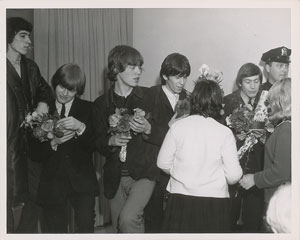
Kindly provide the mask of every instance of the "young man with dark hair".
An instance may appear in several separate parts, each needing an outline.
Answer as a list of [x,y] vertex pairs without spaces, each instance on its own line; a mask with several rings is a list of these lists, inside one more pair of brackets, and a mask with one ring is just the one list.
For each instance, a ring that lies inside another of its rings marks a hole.
[[[106,162],[104,166],[104,194],[109,200],[113,228],[115,232],[128,233],[144,233],[144,208],[148,202],[152,193],[155,184],[154,177],[154,170],[155,162],[147,162],[146,155],[146,143],[144,139],[151,133],[151,125],[145,117],[130,120],[129,123],[131,131],[131,136],[125,136],[118,134],[113,135],[109,133],[109,117],[115,113],[117,109],[125,109],[132,116],[136,108],[143,110],[146,114],[150,112],[151,106],[151,99],[147,88],[138,86],[142,71],[143,57],[137,50],[129,46],[124,45],[120,45],[113,48],[110,52],[108,58],[108,78],[113,83],[110,89],[104,94],[95,100],[95,106],[96,110],[95,117],[97,139],[96,142],[96,148],[102,155],[106,157]],[[126,158],[125,162],[121,161],[120,152],[122,146],[127,146]]]
[[[237,183],[229,187],[232,204],[231,211],[231,231],[236,232],[240,231],[245,232],[260,232],[261,230],[263,207],[263,190],[256,188],[254,188],[247,191],[239,187]],[[230,94],[224,97],[224,119],[231,114],[233,111],[241,106],[245,106],[251,111],[255,109],[258,102],[259,90],[262,83],[262,73],[259,67],[252,63],[246,63],[241,66],[237,74],[236,80],[237,90]],[[257,172],[263,170],[264,147],[263,143],[259,142],[254,145],[252,149],[246,152],[244,156],[239,160],[244,174]],[[234,133],[235,135],[238,149],[244,144],[246,133],[242,132],[243,133]]]
[[94,167],[92,154],[94,150],[93,145],[95,138],[93,123],[93,103],[79,98],[84,91],[86,81],[85,74],[78,65],[70,63],[61,66],[55,73],[52,78],[52,86],[55,94],[56,100],[50,104],[49,112],[53,115],[57,112],[61,117],[57,122],[64,135],[61,137],[54,136],[51,141],[41,142],[35,139],[31,141],[31,156],[34,161],[40,161],[42,164],[42,168],[37,198],[37,202],[42,206],[47,228],[45,232],[50,233],[68,233],[68,203],[74,208],[75,233],[93,233],[95,220],[95,196],[99,194],[98,184]]
[[[153,108],[151,122],[153,123],[151,132],[148,137],[147,157],[150,161],[156,162],[159,151],[165,136],[172,124],[180,118],[176,118],[177,114],[175,111],[175,107],[178,101],[187,98],[187,92],[184,88],[187,78],[190,74],[191,68],[188,60],[184,55],[177,53],[172,53],[165,58],[161,66],[160,75],[162,84],[150,88],[151,94],[153,101],[152,106]],[[167,197],[166,187],[170,176],[157,168],[156,169],[157,176],[156,180],[156,184],[151,198],[145,210],[145,224],[146,232],[153,233],[161,231],[163,216],[164,197]]]
[[31,47],[30,34],[32,30],[32,24],[20,17],[7,18],[7,50],[6,54],[7,62],[7,153],[7,222],[7,232],[13,232],[16,226],[14,226],[12,208],[22,206],[22,212],[20,222],[17,231],[26,233],[37,232],[37,226],[38,210],[34,202],[36,191],[35,187],[38,180],[39,170],[39,166],[31,162],[27,154],[28,142],[27,134],[23,128],[20,128],[20,124],[24,121],[26,114],[36,109],[38,114],[42,114],[48,112],[48,104],[54,98],[50,87],[40,74],[40,70],[35,62],[25,56]]

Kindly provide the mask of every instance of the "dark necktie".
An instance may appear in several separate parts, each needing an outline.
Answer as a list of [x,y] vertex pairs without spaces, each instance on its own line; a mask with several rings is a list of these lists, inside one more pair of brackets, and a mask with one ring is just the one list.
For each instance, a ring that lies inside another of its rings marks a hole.
[[251,107],[252,109],[250,110],[253,110],[253,107],[252,100],[253,99],[249,98],[248,103]]
[[60,114],[60,118],[65,118],[65,104],[62,104],[61,113]]

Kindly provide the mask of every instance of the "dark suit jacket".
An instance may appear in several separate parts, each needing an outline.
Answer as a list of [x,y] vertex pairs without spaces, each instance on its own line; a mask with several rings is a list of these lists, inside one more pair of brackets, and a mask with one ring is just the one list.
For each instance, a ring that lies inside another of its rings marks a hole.
[[[148,143],[147,148],[147,152],[146,156],[150,161],[155,162],[155,166],[154,164],[156,175],[156,180],[161,181],[168,181],[168,176],[166,180],[165,173],[160,172],[156,164],[158,154],[164,139],[169,129],[168,123],[175,113],[167,97],[162,88],[162,85],[158,85],[150,88],[150,94],[152,99],[151,132],[146,139],[147,143]],[[184,89],[179,96],[179,100],[182,100],[187,97],[186,91]]]
[[[45,142],[41,143],[36,140],[32,141],[31,154],[33,160],[42,161],[42,170],[39,187],[38,195],[37,199],[40,204],[58,204],[64,202],[68,194],[73,192],[91,195],[98,195],[98,185],[95,171],[92,160],[93,144],[95,140],[92,120],[93,106],[91,102],[85,101],[78,98],[75,98],[70,110],[69,115],[86,124],[86,128],[82,135],[73,138],[62,144],[58,145],[57,151],[53,150],[49,142]],[[53,114],[55,107],[54,101],[49,112]]]

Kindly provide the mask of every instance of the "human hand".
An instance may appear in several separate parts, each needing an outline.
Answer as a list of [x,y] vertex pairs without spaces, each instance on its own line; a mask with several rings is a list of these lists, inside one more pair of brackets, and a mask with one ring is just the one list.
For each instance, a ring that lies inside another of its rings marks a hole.
[[141,133],[150,134],[151,132],[151,125],[147,120],[145,117],[141,117],[137,118],[132,118],[129,122],[129,124],[132,130],[137,133]]
[[129,141],[130,141],[131,137],[132,136],[126,136],[119,134],[115,134],[117,135],[113,135],[109,138],[108,145],[111,146],[126,146]]
[[265,130],[263,129],[250,129],[250,132],[254,134],[256,138],[260,138],[265,134]]
[[35,111],[37,112],[37,114],[41,116],[48,113],[49,111],[49,107],[47,103],[43,102],[39,102]]
[[245,175],[244,175],[240,181],[239,182],[239,183],[243,188],[247,190],[254,186],[255,184],[254,178],[254,174],[247,174]]
[[246,137],[247,135],[244,131],[240,132],[242,133],[236,134],[237,139],[240,141],[243,141]]
[[175,122],[188,116],[190,115],[188,114],[183,114],[181,117],[177,118],[176,119],[177,115],[177,112],[175,112],[175,113],[171,119],[170,120],[168,124],[169,127],[171,127]]
[[57,121],[57,126],[59,127],[67,130],[80,131],[80,129],[82,129],[84,124],[75,118],[71,116],[69,117],[63,118]]
[[51,140],[51,144],[52,146],[61,144],[68,141],[68,140],[72,139],[75,135],[75,131],[69,130],[62,129],[64,130],[60,130],[64,133],[63,137],[59,138],[55,137]]

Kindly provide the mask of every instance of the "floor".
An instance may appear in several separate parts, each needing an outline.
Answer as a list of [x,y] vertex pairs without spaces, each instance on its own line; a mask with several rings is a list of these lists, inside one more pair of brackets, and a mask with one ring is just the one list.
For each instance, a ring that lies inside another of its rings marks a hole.
[[111,224],[107,224],[103,226],[99,226],[95,228],[95,233],[113,233],[112,225]]
[[[102,226],[99,226],[95,227],[95,233],[114,233],[113,230],[111,223],[109,223]],[[21,210],[21,208],[18,208],[14,209],[14,219],[15,223],[18,223],[20,218]],[[40,226],[39,224],[39,233],[41,233]]]

